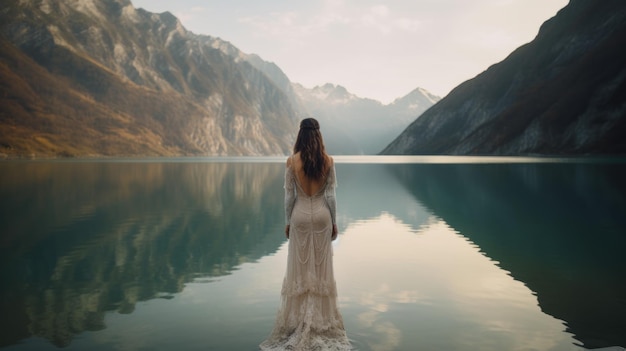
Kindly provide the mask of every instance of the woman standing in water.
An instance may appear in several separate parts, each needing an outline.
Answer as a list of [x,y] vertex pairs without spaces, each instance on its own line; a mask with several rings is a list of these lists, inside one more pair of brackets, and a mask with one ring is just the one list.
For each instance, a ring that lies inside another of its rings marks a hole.
[[285,235],[289,240],[287,268],[281,292],[282,302],[278,312],[274,328],[269,338],[260,345],[262,350],[352,350],[345,331],[342,317],[337,306],[337,293],[333,270],[331,242],[337,237],[335,188],[336,182],[334,159],[326,153],[318,121],[312,118],[301,120],[299,131],[292,155],[287,159],[285,174],[285,208],[286,222]]

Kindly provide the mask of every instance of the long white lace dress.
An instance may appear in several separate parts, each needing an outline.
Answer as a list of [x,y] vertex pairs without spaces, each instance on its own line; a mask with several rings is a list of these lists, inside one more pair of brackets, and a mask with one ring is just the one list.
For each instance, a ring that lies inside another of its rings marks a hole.
[[290,225],[287,269],[284,279],[281,294],[282,303],[278,311],[274,328],[268,339],[260,345],[262,350],[302,350],[352,350],[344,328],[343,320],[337,305],[337,291],[333,270],[331,237],[336,215],[336,204],[335,193],[336,179],[334,163],[326,176],[325,185],[311,197],[304,192],[295,175],[292,167],[287,167],[285,174],[285,201],[286,223]]

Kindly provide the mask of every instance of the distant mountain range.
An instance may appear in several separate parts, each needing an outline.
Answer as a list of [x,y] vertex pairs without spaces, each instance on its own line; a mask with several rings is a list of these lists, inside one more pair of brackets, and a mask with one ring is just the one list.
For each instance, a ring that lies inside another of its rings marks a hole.
[[375,154],[379,152],[404,130],[408,125],[425,111],[441,99],[422,88],[418,88],[403,97],[397,99],[387,106],[376,100],[356,96],[343,87],[329,83],[309,89],[298,83],[291,82],[281,69],[275,64],[264,61],[257,55],[244,54],[231,44],[219,39],[213,39],[213,46],[222,50],[225,54],[245,60],[264,73],[279,89],[283,91],[300,117],[314,117],[320,121],[327,151],[333,154]]
[[294,84],[295,93],[300,100],[303,109],[320,121],[327,148],[332,154],[376,154],[387,145],[409,125],[412,121],[441,99],[420,88],[416,89],[404,97],[397,99],[388,105],[384,105],[378,101],[370,99],[360,98],[347,91],[344,87],[328,84],[307,89],[298,84]]
[[[246,54],[224,40],[187,31],[175,17],[168,12],[157,14],[134,8],[129,0],[6,0],[0,12],[0,156],[10,157],[103,156],[258,155],[285,155],[291,151],[300,118],[314,114],[306,105],[308,93],[300,87],[296,90],[279,67],[256,56]],[[385,128],[380,135],[369,133],[369,127],[351,129],[347,134],[351,138],[369,141],[357,143],[353,152],[363,153],[363,145],[393,138]],[[369,125],[372,115],[363,116],[368,122],[362,122],[345,106],[345,116],[326,114],[319,117],[325,121],[349,120],[357,125]],[[385,113],[377,118],[388,120],[386,124],[406,126],[418,113],[400,123]],[[330,132],[326,139],[329,145],[337,144]],[[322,111],[329,111],[322,100],[316,100]],[[340,154],[346,150],[337,148]]]
[[626,2],[622,0],[573,0],[555,16],[543,24],[536,38],[513,52],[503,61],[494,65],[474,78],[462,84],[411,124],[403,133],[384,149],[383,154],[521,155],[535,154],[574,155],[626,154]]
[[387,105],[355,96],[342,87],[331,83],[309,89],[290,81],[278,66],[252,54],[245,54],[226,40],[187,31],[171,13],[156,14],[134,8],[129,0],[4,0],[0,15],[0,157],[285,155],[291,152],[300,118],[311,116],[320,119],[328,152],[336,154],[402,154],[479,154],[500,155],[556,154],[626,154],[626,2],[619,0],[574,0],[542,26],[535,40],[515,50],[508,58],[454,89],[443,100],[419,88]]

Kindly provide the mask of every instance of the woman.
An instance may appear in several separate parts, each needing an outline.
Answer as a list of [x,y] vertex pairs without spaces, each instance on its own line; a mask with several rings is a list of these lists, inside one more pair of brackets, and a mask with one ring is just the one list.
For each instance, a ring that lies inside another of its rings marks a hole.
[[301,121],[298,135],[292,155],[287,159],[285,175],[285,207],[286,223],[285,234],[289,242],[287,269],[281,292],[282,302],[278,312],[274,329],[269,338],[260,345],[262,350],[350,350],[351,346],[344,329],[342,317],[337,306],[337,294],[333,271],[331,242],[337,236],[335,191],[336,181],[333,158],[326,154],[318,121],[312,118],[308,118]]

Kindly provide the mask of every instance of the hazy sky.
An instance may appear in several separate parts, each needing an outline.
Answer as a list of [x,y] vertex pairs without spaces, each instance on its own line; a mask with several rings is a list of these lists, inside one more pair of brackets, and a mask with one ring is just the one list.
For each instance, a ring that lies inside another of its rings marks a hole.
[[420,87],[442,97],[459,84],[477,75],[493,64],[502,60],[516,48],[532,40],[536,35],[541,24],[554,15],[567,4],[566,0],[310,0],[131,0],[134,5],[152,12],[170,11],[179,18],[185,27],[195,33],[211,35],[230,42],[244,52],[257,54],[265,60],[276,63],[292,81],[300,83],[309,88],[329,82],[341,85],[360,97],[372,98],[387,103]]

